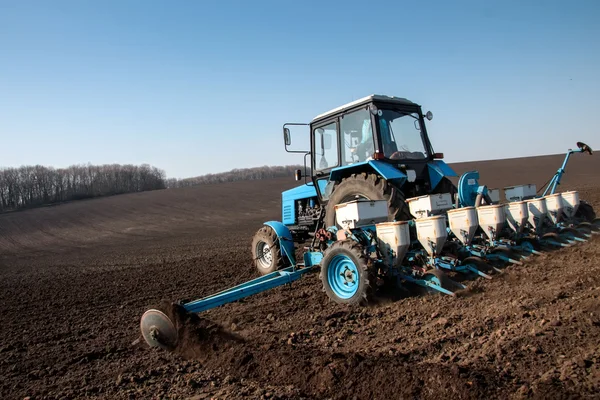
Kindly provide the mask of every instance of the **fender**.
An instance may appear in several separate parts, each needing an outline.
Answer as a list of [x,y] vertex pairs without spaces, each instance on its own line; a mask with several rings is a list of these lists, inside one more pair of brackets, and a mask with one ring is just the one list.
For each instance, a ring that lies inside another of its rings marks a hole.
[[447,164],[441,160],[433,160],[427,164],[430,178],[431,190],[435,189],[442,179],[444,177],[456,177],[458,176],[454,170]]
[[269,221],[264,223],[264,225],[271,227],[275,232],[277,236],[282,250],[283,256],[287,258],[291,265],[295,267],[296,266],[295,255],[295,248],[292,236],[289,229],[282,223],[278,221]]
[[396,186],[400,187],[407,181],[407,175],[405,174],[396,167],[385,162],[375,160],[371,160],[366,162],[362,162],[333,169],[330,174],[330,181],[338,181],[342,179],[342,177],[347,175],[348,170],[355,169],[363,171],[368,169],[375,171],[385,179],[395,184]]

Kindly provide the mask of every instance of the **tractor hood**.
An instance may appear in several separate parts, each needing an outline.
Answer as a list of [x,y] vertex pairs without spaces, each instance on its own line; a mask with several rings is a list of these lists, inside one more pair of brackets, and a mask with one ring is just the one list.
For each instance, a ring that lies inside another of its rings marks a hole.
[[294,201],[299,199],[303,199],[317,196],[316,190],[313,184],[305,184],[282,192],[282,200],[285,204],[286,201]]

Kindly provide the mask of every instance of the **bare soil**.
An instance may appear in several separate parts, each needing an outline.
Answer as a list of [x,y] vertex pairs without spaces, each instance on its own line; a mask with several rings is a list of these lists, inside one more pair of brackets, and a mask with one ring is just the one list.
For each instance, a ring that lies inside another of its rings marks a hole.
[[[394,398],[600,398],[600,236],[580,245],[539,256],[521,266],[512,266],[490,281],[469,281],[469,289],[456,298],[433,294],[417,296],[406,292],[397,298],[381,298],[378,304],[365,308],[350,308],[331,303],[323,292],[317,274],[310,274],[290,287],[283,287],[200,314],[199,327],[207,335],[191,338],[184,350],[173,353],[148,348],[139,333],[139,318],[148,307],[163,301],[198,298],[258,276],[250,259],[250,241],[264,220],[280,220],[280,192],[297,184],[291,179],[230,183],[118,196],[0,215],[0,399],[56,399],[91,398],[115,399],[184,398],[196,399],[221,398],[389,399]],[[544,184],[562,163],[562,156],[455,164],[457,172],[479,169],[482,182],[493,188],[525,183]],[[575,154],[559,190],[575,189],[600,212],[600,158]]]

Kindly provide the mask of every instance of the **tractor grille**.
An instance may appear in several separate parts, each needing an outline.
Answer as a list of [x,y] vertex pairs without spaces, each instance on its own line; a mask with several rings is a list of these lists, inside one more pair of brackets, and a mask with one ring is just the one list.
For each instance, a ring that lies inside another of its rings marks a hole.
[[283,217],[284,223],[293,223],[294,221],[293,209],[291,205],[285,205],[283,209]]

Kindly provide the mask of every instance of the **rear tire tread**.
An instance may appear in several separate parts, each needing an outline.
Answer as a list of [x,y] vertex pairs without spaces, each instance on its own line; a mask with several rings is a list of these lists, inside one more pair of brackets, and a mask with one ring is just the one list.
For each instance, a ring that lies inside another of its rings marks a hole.
[[397,220],[405,221],[413,218],[410,212],[403,193],[397,188],[377,174],[362,172],[364,173],[353,174],[345,178],[340,182],[336,184],[328,201],[326,208],[325,221],[326,227],[333,226],[336,224],[334,206],[349,200],[343,200],[354,195],[361,195],[373,200],[386,200],[388,203],[388,221]]

